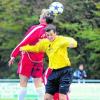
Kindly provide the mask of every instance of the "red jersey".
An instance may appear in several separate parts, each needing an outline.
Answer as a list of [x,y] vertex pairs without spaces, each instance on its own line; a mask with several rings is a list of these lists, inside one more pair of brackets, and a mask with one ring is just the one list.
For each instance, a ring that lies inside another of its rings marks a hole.
[[[35,45],[39,40],[40,38],[41,40],[42,36],[45,32],[44,28],[46,27],[46,24],[38,24],[40,25],[35,25],[30,28],[26,33],[27,34],[24,38],[15,48],[12,52],[11,55],[11,57],[15,57],[15,59],[18,55],[22,55],[22,53],[20,51],[20,47],[28,44],[33,45]],[[34,53],[28,52],[30,53],[26,52],[28,53],[24,53],[24,58],[25,57],[26,57],[29,56],[27,57],[29,57],[30,60],[35,61],[42,61],[44,56],[44,53],[42,52],[38,53]]]

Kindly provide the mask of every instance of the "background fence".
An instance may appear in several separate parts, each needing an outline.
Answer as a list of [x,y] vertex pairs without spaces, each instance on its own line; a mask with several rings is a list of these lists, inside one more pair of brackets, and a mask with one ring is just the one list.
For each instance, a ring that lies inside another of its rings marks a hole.
[[[82,83],[81,81],[79,84],[77,80],[74,80],[70,88],[69,97],[70,95],[70,100],[100,100],[100,80],[86,80]],[[1,79],[0,82],[0,100],[17,100],[18,93],[19,87],[19,80],[13,79],[14,80],[9,79],[5,80],[6,79]],[[35,100],[37,97],[36,92],[34,90],[34,86],[32,82],[30,80],[28,86],[27,91],[28,89],[27,94],[27,95],[25,100]]]

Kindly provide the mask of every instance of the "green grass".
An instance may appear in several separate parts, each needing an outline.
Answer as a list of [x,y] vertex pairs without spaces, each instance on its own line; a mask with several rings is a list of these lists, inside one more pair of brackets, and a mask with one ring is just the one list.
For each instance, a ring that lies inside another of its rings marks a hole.
[[[77,83],[73,83],[70,88],[70,92],[71,90],[70,94],[69,92],[70,100],[100,100],[100,83],[94,83],[96,84],[92,83],[85,83],[81,84]],[[18,90],[19,90],[19,86],[17,84],[19,83],[15,84],[16,83],[3,84],[5,83],[1,84],[0,82],[0,100],[17,100]],[[33,84],[29,83],[31,84],[28,84],[27,93],[28,91],[26,98],[25,96],[25,100],[36,100],[37,96],[35,93],[34,89]],[[8,98],[9,97],[11,98]]]

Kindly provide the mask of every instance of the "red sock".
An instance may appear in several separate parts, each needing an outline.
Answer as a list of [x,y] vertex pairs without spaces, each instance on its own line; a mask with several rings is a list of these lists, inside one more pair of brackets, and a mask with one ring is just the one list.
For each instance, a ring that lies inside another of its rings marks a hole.
[[54,99],[55,100],[59,100],[59,93],[55,93],[53,97]]

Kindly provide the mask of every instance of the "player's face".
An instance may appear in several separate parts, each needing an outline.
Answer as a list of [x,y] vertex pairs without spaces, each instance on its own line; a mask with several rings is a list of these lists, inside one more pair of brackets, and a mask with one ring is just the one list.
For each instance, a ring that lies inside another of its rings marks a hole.
[[56,33],[52,30],[48,32],[46,32],[46,37],[51,41],[55,40],[56,36]]

